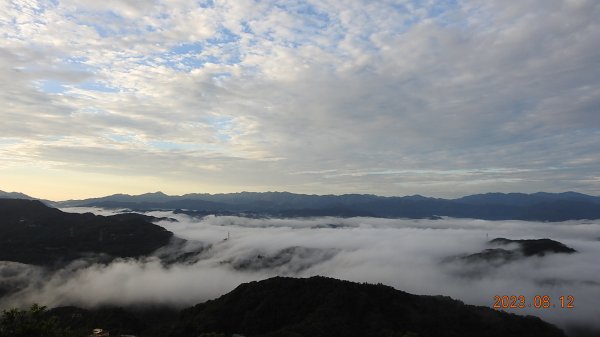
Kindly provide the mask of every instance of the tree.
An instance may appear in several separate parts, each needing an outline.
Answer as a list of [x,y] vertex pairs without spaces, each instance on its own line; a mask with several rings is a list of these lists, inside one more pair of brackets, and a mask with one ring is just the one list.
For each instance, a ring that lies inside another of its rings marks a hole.
[[68,337],[72,336],[70,329],[61,327],[58,321],[55,317],[49,317],[46,314],[46,307],[34,304],[27,310],[12,309],[3,311],[0,320],[0,337]]

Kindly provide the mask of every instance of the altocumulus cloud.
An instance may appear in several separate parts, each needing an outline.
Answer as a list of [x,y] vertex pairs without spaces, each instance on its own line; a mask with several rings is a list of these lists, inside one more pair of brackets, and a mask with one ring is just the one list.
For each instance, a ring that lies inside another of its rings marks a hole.
[[531,0],[518,2],[465,0],[442,2],[402,1],[300,1],[284,4],[248,1],[12,1],[0,4],[0,102],[5,108],[0,111],[0,166],[7,186],[26,177],[18,172],[31,171],[29,178],[47,182],[67,171],[71,177],[93,174],[109,177],[138,176],[126,188],[139,191],[150,181],[159,188],[181,192],[209,187],[215,191],[284,189],[299,192],[374,192],[380,194],[416,193],[445,196],[492,190],[525,192],[574,190],[595,194],[600,191],[598,176],[600,77],[598,64],[600,4],[595,0],[559,1]]
[[[280,275],[303,277],[322,275],[362,282],[383,283],[411,293],[451,296],[470,304],[492,306],[496,295],[524,295],[532,302],[534,295],[549,295],[558,303],[559,295],[574,296],[575,309],[513,309],[514,313],[539,316],[562,327],[591,326],[599,329],[597,300],[600,296],[600,285],[597,262],[600,257],[599,224],[586,222],[541,223],[514,221],[488,221],[465,219],[419,220],[360,218],[261,219],[213,216],[198,219],[168,212],[155,212],[150,214],[177,218],[180,222],[160,222],[188,243],[176,242],[156,253],[166,256],[189,252],[186,261],[165,264],[157,258],[138,260],[119,260],[106,265],[91,264],[85,261],[78,261],[63,269],[51,272],[23,265],[3,265],[5,279],[21,286],[22,291],[2,300],[5,306],[40,302],[51,306],[72,304],[89,307],[105,304],[126,305],[160,303],[182,307],[214,298],[231,290],[240,283]],[[559,254],[527,258],[498,266],[468,265],[459,261],[450,262],[448,258],[485,250],[487,237],[528,238],[552,238],[579,250],[577,254]],[[479,268],[479,273],[470,273],[474,268]]]

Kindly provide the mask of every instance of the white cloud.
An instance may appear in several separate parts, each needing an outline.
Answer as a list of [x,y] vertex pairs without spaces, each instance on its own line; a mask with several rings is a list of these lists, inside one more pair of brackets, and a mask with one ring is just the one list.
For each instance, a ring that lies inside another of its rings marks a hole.
[[[515,4],[498,1],[461,1],[449,4],[401,2],[299,1],[283,5],[267,2],[225,1],[202,7],[186,1],[111,1],[7,2],[0,7],[1,33],[0,52],[2,96],[2,135],[29,143],[30,151],[20,154],[33,162],[60,162],[74,170],[95,170],[89,161],[73,161],[72,151],[96,154],[94,148],[109,150],[108,135],[133,135],[146,141],[141,152],[156,153],[150,142],[186,144],[210,151],[199,153],[171,147],[159,149],[157,156],[176,156],[194,164],[179,173],[194,186],[200,186],[194,169],[219,155],[223,162],[210,164],[224,167],[237,158],[247,159],[241,167],[212,174],[210,181],[224,186],[235,179],[238,186],[306,192],[374,192],[382,194],[418,193],[445,196],[489,190],[548,191],[570,189],[595,194],[600,190],[592,175],[599,167],[595,155],[600,135],[596,129],[599,99],[597,61],[600,30],[596,21],[599,5],[592,0],[573,2],[525,1]],[[361,182],[322,175],[308,178],[291,172],[340,170],[345,172],[405,170],[472,171],[500,167],[509,169],[511,175],[466,176],[452,184],[408,180],[379,176]],[[138,151],[140,143],[131,143],[122,155]],[[167,186],[170,178],[158,171],[154,175]],[[111,167],[128,166],[116,155]],[[62,151],[46,151],[40,141],[54,149],[62,147]],[[562,167],[559,175],[547,167]],[[419,191],[418,182],[431,187]],[[11,150],[1,146],[0,153]]]
[[[360,218],[258,219],[239,217],[210,216],[202,219],[193,219],[184,215],[167,212],[155,212],[149,214],[177,218],[180,222],[159,222],[180,237],[191,240],[187,247],[174,246],[173,250],[193,251],[201,246],[209,248],[198,254],[198,261],[166,267],[156,260],[119,260],[105,266],[77,263],[72,266],[50,274],[21,267],[14,278],[30,280],[30,287],[3,302],[5,306],[36,301],[51,305],[73,304],[87,306],[104,304],[163,303],[184,306],[214,298],[231,290],[240,283],[280,275],[304,277],[322,275],[362,282],[383,283],[411,293],[453,296],[467,303],[491,307],[496,295],[523,295],[531,302],[536,294],[549,295],[558,303],[559,295],[575,296],[575,309],[513,309],[513,313],[537,315],[562,327],[579,324],[597,326],[598,309],[596,300],[600,294],[597,264],[600,252],[597,234],[600,228],[598,223],[573,221],[557,223],[547,223],[516,221],[491,221],[464,219],[420,220]],[[578,250],[577,254],[561,254],[533,257],[491,268],[443,261],[448,257],[479,252],[487,247],[485,243],[488,238],[505,237],[513,239],[552,238]],[[279,261],[270,266],[257,260],[259,255]],[[303,247],[289,252],[282,258],[281,251],[291,247]],[[256,269],[235,269],[245,264]],[[475,268],[481,273],[466,276]]]

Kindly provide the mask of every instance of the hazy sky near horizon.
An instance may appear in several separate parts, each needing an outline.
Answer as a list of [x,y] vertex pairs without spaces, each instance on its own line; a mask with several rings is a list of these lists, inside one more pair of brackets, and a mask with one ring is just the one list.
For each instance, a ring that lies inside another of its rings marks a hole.
[[14,0],[0,2],[0,189],[56,200],[124,192],[137,193],[160,190],[169,193],[285,190],[304,193],[372,193],[386,195],[418,194],[447,197],[487,191],[523,192],[571,190],[600,195],[600,2],[593,0],[554,0],[352,1],[330,0],[311,1],[55,0]]

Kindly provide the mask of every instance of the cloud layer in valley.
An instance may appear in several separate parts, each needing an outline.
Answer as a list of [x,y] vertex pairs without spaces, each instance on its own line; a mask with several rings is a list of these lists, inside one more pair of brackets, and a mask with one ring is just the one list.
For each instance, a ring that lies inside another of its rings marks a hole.
[[[152,303],[186,306],[214,298],[231,290],[240,283],[280,275],[303,277],[322,275],[361,282],[382,283],[416,294],[447,295],[471,304],[492,307],[496,295],[524,295],[530,303],[535,295],[549,295],[557,305],[561,295],[574,297],[575,309],[511,309],[514,313],[539,316],[562,327],[583,326],[596,326],[599,313],[596,299],[600,297],[600,280],[597,262],[600,257],[599,224],[594,222],[576,222],[547,223],[512,221],[490,221],[463,219],[419,220],[356,218],[258,219],[226,216],[210,216],[200,219],[163,211],[150,214],[177,218],[179,222],[161,221],[162,225],[188,241],[185,245],[178,241],[156,253],[165,257],[178,255],[180,260],[167,264],[157,258],[141,260],[119,260],[106,265],[89,264],[85,261],[78,261],[68,267],[52,272],[22,265],[2,265],[0,276],[16,285],[21,281],[22,291],[3,300],[4,306],[37,302],[53,306],[71,304],[88,307],[104,304],[126,305]],[[576,254],[550,254],[543,257],[531,257],[492,267],[485,263],[467,263],[447,258],[480,252],[487,247],[486,240],[497,237],[520,239],[551,238],[578,250]]]
[[419,193],[437,196],[454,196],[489,190],[530,192],[571,190],[599,194],[599,93],[600,4],[593,0],[546,1],[532,0],[518,2],[466,0],[454,1],[295,1],[284,4],[268,1],[57,1],[11,1],[0,3],[0,119],[0,183],[6,188],[56,200],[118,192],[142,193],[150,186],[173,193],[200,191],[281,190],[316,193],[366,192],[390,195]]

